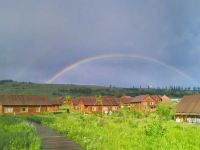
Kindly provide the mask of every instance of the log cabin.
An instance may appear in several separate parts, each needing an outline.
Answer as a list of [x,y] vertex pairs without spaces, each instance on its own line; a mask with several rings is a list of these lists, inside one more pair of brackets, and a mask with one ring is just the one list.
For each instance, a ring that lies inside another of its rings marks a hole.
[[94,97],[96,96],[91,96],[87,97],[80,97],[79,100],[80,98],[79,104],[80,110],[86,113],[95,113],[99,112],[103,113],[114,112],[118,111],[119,107],[118,99],[114,97],[110,96]]
[[139,95],[141,96],[137,96],[132,99],[129,104],[130,106],[130,108],[139,110],[144,111],[148,111],[152,112],[156,111],[156,100],[155,100],[149,95]]
[[29,114],[47,112],[52,112],[57,111],[59,110],[59,106],[63,103],[58,99],[52,99],[42,96],[34,96],[16,95],[0,95],[0,114]]
[[200,123],[200,95],[193,95],[189,96],[184,96],[181,101],[177,104],[176,109],[176,122],[183,122],[196,123]]

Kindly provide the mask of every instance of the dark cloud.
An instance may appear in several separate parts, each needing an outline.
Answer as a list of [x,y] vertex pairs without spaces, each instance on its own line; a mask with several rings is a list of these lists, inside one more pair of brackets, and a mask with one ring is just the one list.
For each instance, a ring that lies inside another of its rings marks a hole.
[[[200,73],[197,69],[200,64],[199,57],[200,53],[199,49],[200,35],[199,2],[195,1],[163,1],[155,0],[151,1],[135,0],[120,1],[118,0],[103,0],[99,1],[83,0],[56,1],[50,0],[48,2],[44,1],[34,0],[29,1],[23,0],[18,1],[0,1],[0,17],[1,21],[0,28],[0,79],[10,78],[16,80],[42,82],[46,80],[61,69],[68,65],[84,58],[96,55],[121,52],[122,53],[140,54],[161,59],[174,66],[181,69],[193,78],[197,80]],[[109,74],[102,74],[102,78],[98,76],[98,70],[94,70],[91,74],[85,72],[85,79],[80,78],[80,74],[88,67],[84,65],[77,68],[72,77],[67,75],[60,78],[55,82],[80,82],[89,83],[89,77],[94,84],[115,84],[118,86],[129,86],[133,83],[141,84],[164,85],[171,84],[177,77],[176,73],[170,73],[154,63],[149,63],[148,68],[146,62],[140,63],[124,59],[117,66],[118,59],[112,60],[104,62],[104,59],[97,67],[94,62],[89,63],[89,70],[98,69]],[[189,85],[191,84],[182,77],[176,83],[182,85]],[[115,72],[120,72],[120,76],[115,76]],[[165,80],[163,78],[163,72],[169,76],[164,76]],[[109,64],[113,66],[109,68]],[[132,66],[136,66],[132,70]],[[114,69],[113,73],[110,72]]]

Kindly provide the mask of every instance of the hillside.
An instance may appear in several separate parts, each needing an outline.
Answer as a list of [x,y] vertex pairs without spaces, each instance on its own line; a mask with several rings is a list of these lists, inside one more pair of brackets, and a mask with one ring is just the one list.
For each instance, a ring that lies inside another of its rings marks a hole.
[[165,94],[171,97],[181,97],[185,95],[191,95],[189,94],[199,93],[199,91],[170,89],[162,89],[142,88],[127,88],[107,87],[91,85],[82,85],[62,84],[42,84],[27,82],[18,82],[10,80],[2,80],[4,81],[0,81],[0,94],[24,95],[42,95],[52,97],[59,97],[69,95],[73,97],[79,96],[100,95],[109,95],[118,96],[127,95],[134,96],[142,94],[156,94],[163,95]]

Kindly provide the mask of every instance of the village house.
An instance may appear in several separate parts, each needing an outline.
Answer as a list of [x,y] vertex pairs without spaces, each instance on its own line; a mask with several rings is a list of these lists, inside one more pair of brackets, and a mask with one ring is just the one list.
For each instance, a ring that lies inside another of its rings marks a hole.
[[189,96],[184,96],[181,101],[177,104],[176,111],[176,122],[185,122],[196,123],[200,123],[200,95],[193,95]]
[[52,112],[57,111],[59,110],[59,106],[63,103],[59,100],[61,99],[52,99],[42,96],[34,96],[16,95],[0,95],[0,114],[29,114],[45,112]]
[[152,112],[156,111],[156,100],[155,100],[149,95],[139,95],[141,96],[137,96],[132,99],[129,104],[130,108],[139,110],[143,111],[147,111],[145,110]]
[[94,97],[96,96],[90,96],[88,97],[80,97],[79,106],[81,111],[88,113],[100,112],[104,112],[105,113],[118,111],[119,107],[118,99],[114,97],[110,96]]

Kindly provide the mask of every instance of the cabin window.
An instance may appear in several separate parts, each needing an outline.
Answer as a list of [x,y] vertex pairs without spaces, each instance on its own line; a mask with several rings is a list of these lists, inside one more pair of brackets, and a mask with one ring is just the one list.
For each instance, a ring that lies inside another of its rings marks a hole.
[[28,108],[26,107],[22,107],[21,110],[21,112],[28,112]]
[[96,111],[97,110],[96,107],[92,107],[92,111]]
[[114,111],[117,110],[117,107],[112,107],[113,112]]
[[36,112],[40,112],[41,111],[41,107],[36,107]]
[[4,113],[13,113],[13,108],[11,107],[5,107],[4,109]]

